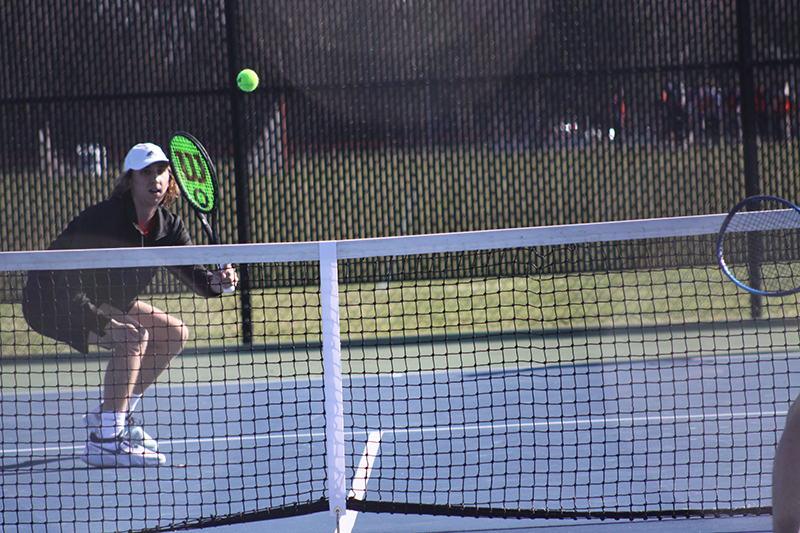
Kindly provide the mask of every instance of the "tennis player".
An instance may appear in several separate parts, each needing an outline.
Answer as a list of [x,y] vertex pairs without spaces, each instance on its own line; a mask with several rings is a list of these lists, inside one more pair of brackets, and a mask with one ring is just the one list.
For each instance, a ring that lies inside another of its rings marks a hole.
[[773,533],[798,533],[800,529],[800,397],[791,406],[787,415],[785,428],[778,444],[773,465],[772,506],[773,528]]
[[[139,295],[152,281],[158,268],[128,268],[62,271],[30,271],[24,292],[23,313],[30,326],[43,335],[66,343],[85,355],[93,344],[111,350],[112,356],[105,372],[101,403],[84,417],[90,431],[84,460],[92,466],[144,466],[164,464],[165,456],[158,452],[158,443],[129,416],[138,405],[143,394],[183,349],[189,335],[188,327],[178,318],[170,315],[139,299]],[[125,157],[124,170],[108,199],[88,208],[77,216],[53,242],[48,249],[70,249],[188,245],[193,242],[181,218],[168,209],[180,194],[165,154],[156,144],[144,143],[133,147]],[[204,297],[218,296],[238,283],[237,273],[230,264],[213,273],[200,265],[169,268],[171,272]]]

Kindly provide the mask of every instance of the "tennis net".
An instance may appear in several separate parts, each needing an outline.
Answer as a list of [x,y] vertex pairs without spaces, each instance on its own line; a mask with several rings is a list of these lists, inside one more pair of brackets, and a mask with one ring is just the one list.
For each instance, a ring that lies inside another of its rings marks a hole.
[[[765,300],[758,318],[752,318],[750,297],[725,278],[714,261],[713,241],[723,217],[709,216],[331,242],[1,253],[2,393],[0,400],[2,487],[0,522],[4,531],[46,530],[49,524],[77,530],[169,530],[274,518],[326,510],[544,518],[637,518],[760,514],[769,513],[771,462],[788,404],[798,391],[798,305],[795,297]],[[246,294],[206,300],[190,293],[161,270],[144,300],[185,321],[192,333],[185,350],[143,398],[137,413],[168,459],[162,467],[92,469],[82,462],[88,432],[82,416],[98,404],[103,370],[111,355],[98,348],[85,355],[31,331],[23,317],[20,301],[28,270],[68,269],[88,278],[111,268],[147,268],[181,264],[215,264],[221,259],[240,265]],[[241,342],[242,319],[249,317],[252,343]]]

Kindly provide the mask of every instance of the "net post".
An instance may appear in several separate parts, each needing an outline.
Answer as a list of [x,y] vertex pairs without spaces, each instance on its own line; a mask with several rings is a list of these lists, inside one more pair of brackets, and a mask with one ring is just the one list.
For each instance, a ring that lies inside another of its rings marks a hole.
[[320,269],[320,295],[322,326],[322,342],[324,369],[324,382],[326,425],[328,485],[330,513],[338,517],[346,514],[346,487],[343,402],[341,363],[340,314],[339,302],[337,245],[335,241],[327,241],[319,243]]

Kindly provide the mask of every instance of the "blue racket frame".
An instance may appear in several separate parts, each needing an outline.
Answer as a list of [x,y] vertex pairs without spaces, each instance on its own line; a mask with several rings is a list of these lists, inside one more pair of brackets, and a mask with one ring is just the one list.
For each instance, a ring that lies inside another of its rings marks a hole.
[[800,286],[785,290],[777,291],[765,291],[752,287],[736,278],[726,262],[724,255],[724,247],[725,237],[729,232],[729,225],[736,215],[740,214],[752,205],[764,202],[772,202],[783,205],[788,209],[794,209],[800,216],[800,207],[789,201],[775,196],[767,195],[755,195],[747,198],[739,202],[728,214],[724,220],[718,233],[716,240],[716,253],[717,261],[726,275],[739,287],[753,294],[764,296],[784,296],[794,294],[800,292]]

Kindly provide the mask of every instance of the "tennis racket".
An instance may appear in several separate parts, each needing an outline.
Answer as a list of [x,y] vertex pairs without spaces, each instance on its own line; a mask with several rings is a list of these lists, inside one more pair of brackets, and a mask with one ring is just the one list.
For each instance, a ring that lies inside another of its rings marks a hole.
[[738,203],[726,217],[717,236],[716,245],[717,260],[725,273],[736,285],[754,294],[769,296],[782,296],[800,292],[800,208],[787,200],[771,196],[752,196]]
[[[216,229],[216,223],[219,200],[219,191],[217,183],[216,170],[211,159],[202,144],[193,136],[185,132],[177,132],[171,136],[169,143],[169,158],[178,186],[197,216],[204,230],[212,244],[220,244],[220,239]],[[224,292],[233,292],[235,287],[224,288]],[[224,265],[220,264],[219,268],[224,270]]]

